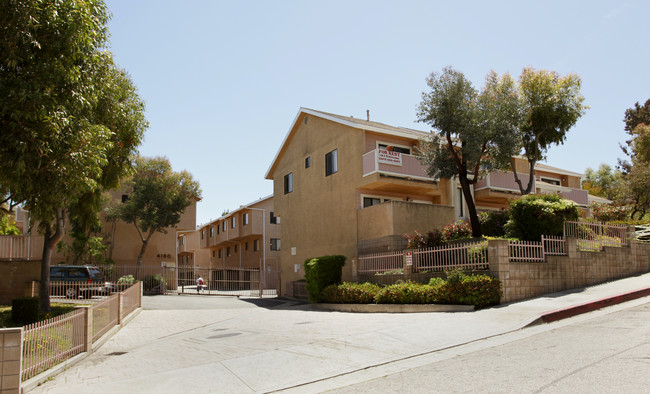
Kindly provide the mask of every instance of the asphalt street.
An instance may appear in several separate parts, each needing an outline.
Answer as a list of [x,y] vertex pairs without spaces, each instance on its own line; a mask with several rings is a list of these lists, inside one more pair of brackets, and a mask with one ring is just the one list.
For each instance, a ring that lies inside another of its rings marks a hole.
[[332,391],[334,393],[367,393],[380,392],[403,393],[633,393],[650,392],[650,302],[636,307],[565,325],[521,339],[458,356]]

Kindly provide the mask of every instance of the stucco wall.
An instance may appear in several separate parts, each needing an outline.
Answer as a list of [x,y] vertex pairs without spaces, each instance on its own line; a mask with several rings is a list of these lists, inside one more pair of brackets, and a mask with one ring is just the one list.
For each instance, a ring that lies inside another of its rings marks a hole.
[[358,229],[358,237],[359,241],[377,238],[392,235],[402,235],[416,231],[423,232],[439,229],[455,220],[455,212],[453,206],[423,204],[395,201],[391,201],[357,211]]
[[[12,299],[32,294],[26,294],[26,290],[32,281],[40,281],[41,261],[0,261],[0,304],[5,305],[10,305]],[[36,292],[39,290],[36,287]]]
[[[282,248],[281,252],[282,280],[284,284],[304,277],[304,261],[308,258],[331,254],[342,254],[349,258],[342,272],[345,279],[351,279],[353,264],[351,260],[356,254],[356,206],[355,189],[362,175],[362,156],[365,147],[364,132],[314,116],[306,116],[303,112],[297,120],[296,125],[297,129],[286,143],[283,155],[279,158],[273,175],[274,187],[274,203],[277,216],[281,217]],[[329,176],[325,176],[325,155],[334,149],[338,149],[338,172]],[[284,176],[289,173],[293,173],[293,192],[284,195]],[[305,168],[305,159],[311,156],[311,168]]]

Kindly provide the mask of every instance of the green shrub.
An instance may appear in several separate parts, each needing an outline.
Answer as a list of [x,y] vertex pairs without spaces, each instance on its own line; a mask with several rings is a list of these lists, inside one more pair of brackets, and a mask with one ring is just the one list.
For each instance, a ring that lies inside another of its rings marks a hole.
[[341,283],[342,269],[345,263],[346,257],[339,255],[325,256],[305,260],[305,269],[306,289],[308,290],[310,302],[321,302],[321,292],[328,286],[332,284],[337,284]]
[[148,292],[156,291],[160,291],[164,288],[165,282],[164,278],[159,274],[149,275],[142,278],[143,286],[143,291]]
[[27,325],[39,321],[40,303],[40,299],[37,297],[23,297],[21,298],[17,298],[12,300],[11,318],[15,324],[22,325]]
[[395,284],[381,288],[375,297],[375,302],[379,304],[431,304],[436,302],[437,290],[435,287],[424,284],[410,282]]
[[443,278],[437,277],[435,277],[430,279],[428,285],[434,287],[439,287],[445,284],[446,282]]
[[509,218],[509,212],[504,210],[505,211],[493,211],[481,212],[479,215],[479,220],[481,227],[481,231],[484,236],[501,237],[505,235],[505,226]]
[[402,269],[393,269],[395,270],[391,270],[380,272],[375,273],[375,275],[379,276],[390,275],[402,275],[404,274],[404,270]]
[[126,275],[121,277],[120,277],[117,282],[118,284],[131,285],[135,282],[135,277],[134,279],[133,275]]
[[496,278],[485,275],[467,275],[461,270],[455,270],[447,273],[448,277],[446,283],[439,288],[437,296],[438,302],[448,304],[454,304],[473,305],[478,308],[499,304],[501,295],[501,282]]
[[620,221],[624,221],[628,219],[631,211],[631,206],[617,206],[613,205],[596,203],[592,203],[590,206],[591,212],[594,218],[599,221],[606,222]]
[[443,227],[442,232],[442,237],[444,242],[448,242],[463,239],[471,238],[472,234],[471,226],[468,222],[462,221],[456,221],[458,222],[451,223]]
[[326,287],[321,293],[321,298],[322,302],[347,304],[352,303],[364,304],[373,303],[376,295],[380,289],[378,285],[370,283],[359,284],[359,283],[345,282],[341,284],[333,284]]
[[508,236],[530,241],[541,241],[541,235],[552,235],[559,236],[563,234],[563,230],[564,222],[568,220],[574,221],[579,218],[579,213],[578,206],[575,202],[564,199],[555,194],[545,194],[541,195],[527,195],[518,200],[511,201],[509,209],[510,213],[510,219],[506,225],[506,231]]

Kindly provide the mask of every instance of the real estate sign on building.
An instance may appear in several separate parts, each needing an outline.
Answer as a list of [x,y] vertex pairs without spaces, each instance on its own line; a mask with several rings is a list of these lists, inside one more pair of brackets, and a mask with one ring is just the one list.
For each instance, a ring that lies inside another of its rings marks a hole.
[[398,166],[402,166],[402,153],[398,152],[391,151],[380,149],[378,151],[378,163],[380,163]]

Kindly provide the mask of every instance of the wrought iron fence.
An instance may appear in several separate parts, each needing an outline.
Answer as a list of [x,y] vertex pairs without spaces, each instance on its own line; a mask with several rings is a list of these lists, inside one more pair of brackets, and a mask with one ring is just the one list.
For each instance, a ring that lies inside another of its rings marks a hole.
[[450,245],[423,249],[417,249],[413,251],[413,271],[439,271],[450,270],[456,268],[461,268],[469,270],[483,270],[488,269],[488,259],[487,255],[488,245],[488,241],[481,241],[471,243]]

